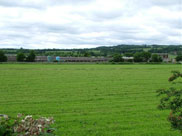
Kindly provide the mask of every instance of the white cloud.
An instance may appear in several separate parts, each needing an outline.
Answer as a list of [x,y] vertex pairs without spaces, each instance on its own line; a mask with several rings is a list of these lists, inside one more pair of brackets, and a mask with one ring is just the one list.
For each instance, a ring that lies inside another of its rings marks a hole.
[[16,47],[33,48],[87,48],[99,46],[105,46],[121,44],[182,44],[181,36],[182,34],[182,17],[180,0],[103,0],[85,0],[87,1],[79,0],[22,0],[18,1],[12,0],[0,0],[0,48]]

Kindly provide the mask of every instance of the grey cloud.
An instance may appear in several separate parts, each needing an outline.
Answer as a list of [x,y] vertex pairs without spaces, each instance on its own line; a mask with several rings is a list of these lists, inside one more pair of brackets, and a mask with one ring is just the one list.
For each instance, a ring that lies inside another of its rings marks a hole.
[[[81,7],[84,5],[89,5],[90,1],[94,3],[94,0],[85,1],[81,0],[47,0],[36,2],[32,0],[28,2],[9,0],[0,0],[0,6],[7,7],[25,8],[25,13],[27,8],[35,8],[38,10],[46,7],[50,7],[54,5],[60,6],[68,5],[74,9],[69,12],[69,14],[65,13],[64,16],[54,15],[52,12],[52,16],[62,19],[66,16],[68,19],[67,23],[51,22],[47,22],[44,20],[34,20],[28,21],[21,17],[17,19],[11,16],[1,17],[0,20],[0,48],[5,47],[17,47],[26,46],[23,48],[37,48],[41,47],[46,48],[54,47],[52,45],[58,45],[55,47],[65,48],[91,47],[108,45],[127,44],[180,44],[180,40],[172,40],[168,37],[179,37],[179,31],[182,29],[181,18],[179,17],[171,19],[170,17],[166,16],[164,17],[155,13],[150,17],[149,16],[148,10],[152,8],[157,6],[168,11],[179,12],[178,7],[179,0],[128,0],[126,7],[119,9],[107,10],[91,9],[87,11],[79,10],[75,8],[75,4]],[[74,19],[77,16],[81,18],[72,20],[72,16]],[[44,13],[46,11],[40,11]],[[22,15],[24,10],[22,10]]]

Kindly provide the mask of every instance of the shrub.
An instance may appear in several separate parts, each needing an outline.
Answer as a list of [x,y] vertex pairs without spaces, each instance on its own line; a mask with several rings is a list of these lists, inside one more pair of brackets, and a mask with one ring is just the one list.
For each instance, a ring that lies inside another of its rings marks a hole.
[[18,114],[16,118],[12,118],[6,117],[7,118],[1,117],[0,120],[0,136],[46,136],[54,136],[54,129],[49,127],[51,126],[50,125],[54,123],[54,122],[53,118],[48,118],[42,117],[38,119],[34,119],[33,117],[29,115],[27,116],[23,116],[22,114]]
[[178,71],[172,71],[173,75],[170,77],[169,77],[168,81],[171,82],[180,77],[182,77],[182,73],[181,73]]
[[[169,109],[171,110],[169,117],[168,115],[168,120],[171,124],[171,126],[173,129],[180,130],[182,133],[182,89],[179,90],[174,88],[169,88],[171,89],[163,89],[157,90],[158,96],[162,97],[161,98],[160,101],[160,105],[159,103],[158,108],[162,110]],[[169,82],[173,81],[179,77],[181,77],[182,75],[179,71],[172,71],[173,75],[168,79]]]
[[1,115],[0,118],[0,136],[12,136],[13,130],[12,129],[12,125],[13,125],[8,117],[8,116],[5,115]]

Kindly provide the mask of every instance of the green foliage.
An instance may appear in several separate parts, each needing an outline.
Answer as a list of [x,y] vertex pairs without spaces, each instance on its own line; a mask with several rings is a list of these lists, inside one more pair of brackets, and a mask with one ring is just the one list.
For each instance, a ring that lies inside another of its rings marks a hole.
[[[53,56],[70,57],[68,56],[77,57],[83,57],[85,52],[89,52],[91,56],[112,56],[117,53],[121,53],[125,54],[126,53],[130,53],[134,55],[136,52],[140,52],[147,51],[151,53],[166,53],[173,54],[174,56],[174,52],[178,54],[180,54],[182,46],[178,45],[177,46],[173,45],[172,46],[160,45],[127,45],[121,44],[123,45],[111,46],[108,47],[104,46],[95,48],[87,49],[36,49],[35,51],[37,55],[42,56]],[[21,51],[26,54],[28,54],[30,50],[28,49],[24,49],[20,48],[22,49],[4,49],[2,50],[8,54],[16,54]],[[129,55],[128,57],[130,57]]]
[[133,57],[134,54],[132,53],[124,53],[124,56],[129,57]]
[[[171,89],[163,89],[157,90],[158,95],[156,95],[161,97],[159,106],[157,107],[162,110],[168,109],[171,110],[169,117],[168,115],[168,120],[171,124],[171,127],[174,129],[178,130],[182,132],[182,89],[179,90],[174,88],[169,88]],[[173,74],[169,79],[170,82],[173,81],[179,77],[181,77],[182,75],[179,71],[172,71]]]
[[113,56],[113,60],[111,61],[116,62],[123,62],[124,61],[122,57],[124,57],[120,54],[116,54]]
[[25,57],[24,53],[21,52],[17,54],[17,61],[19,62],[21,62],[25,61],[26,55]]
[[162,58],[157,54],[153,54],[152,57],[151,62],[162,62]]
[[142,53],[143,60],[144,62],[148,62],[151,57],[151,53],[149,52],[142,52],[141,55]]
[[35,57],[36,57],[35,53],[32,49],[26,59],[27,62],[34,62],[35,61]]
[[90,57],[91,56],[89,52],[85,52],[84,55],[84,57]]
[[173,75],[170,77],[169,77],[168,81],[171,82],[180,77],[182,77],[182,73],[181,73],[178,71],[172,71]]
[[6,117],[2,116],[0,118],[0,136],[12,136],[13,131],[12,128],[13,125],[9,118],[5,116]]
[[0,62],[6,62],[7,61],[7,57],[5,56],[4,52],[0,50]]
[[176,60],[177,62],[182,61],[182,55],[178,55],[176,58]]
[[138,52],[134,54],[134,61],[137,62],[148,62],[151,56],[151,53],[149,52]]
[[29,115],[27,116],[23,116],[22,114],[18,114],[17,117],[13,118],[8,117],[7,115],[0,117],[0,136],[55,136],[53,132],[54,132],[54,128],[51,128],[50,125],[54,123],[53,117],[49,118],[42,117],[38,119],[34,119],[33,117]]

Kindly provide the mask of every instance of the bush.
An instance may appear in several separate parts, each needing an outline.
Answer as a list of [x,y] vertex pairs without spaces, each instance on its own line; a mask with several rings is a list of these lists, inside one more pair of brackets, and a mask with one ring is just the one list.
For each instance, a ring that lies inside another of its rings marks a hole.
[[[171,124],[171,127],[174,129],[178,130],[182,132],[182,101],[182,89],[179,90],[174,88],[169,88],[171,89],[163,89],[157,90],[158,96],[162,97],[161,98],[160,101],[160,105],[159,103],[158,108],[162,110],[169,109],[171,110],[170,115],[168,116],[168,120]],[[179,77],[181,77],[182,75],[179,71],[172,71],[173,75],[168,79],[169,82],[173,81]]]
[[9,116],[3,115],[1,115],[0,118],[0,136],[12,136],[13,131],[12,128],[13,125],[8,117]]
[[182,77],[182,73],[181,73],[178,71],[172,71],[173,75],[170,77],[169,77],[168,81],[171,82],[180,77]]
[[3,51],[0,51],[0,62],[6,62],[7,60],[7,55],[6,57]]
[[16,118],[2,117],[0,119],[0,136],[54,136],[54,129],[49,127],[51,126],[50,125],[54,123],[54,122],[53,118],[48,118],[42,117],[38,119],[34,119],[33,117],[29,115],[27,116],[23,116],[22,114],[18,114]]

